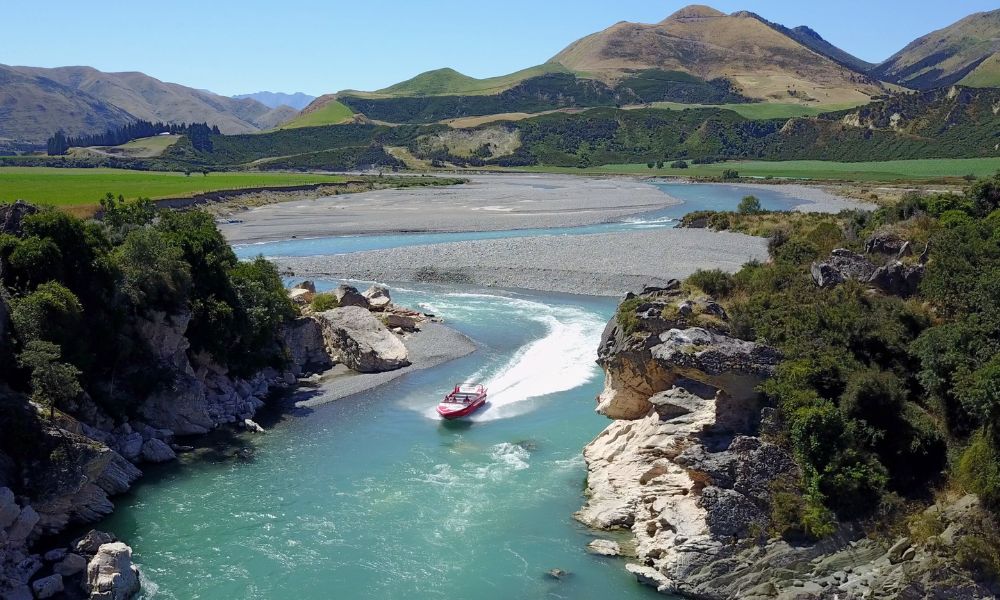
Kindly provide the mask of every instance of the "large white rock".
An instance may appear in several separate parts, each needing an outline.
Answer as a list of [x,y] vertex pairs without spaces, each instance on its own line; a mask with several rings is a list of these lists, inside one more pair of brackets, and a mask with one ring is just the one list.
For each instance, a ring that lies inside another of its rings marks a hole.
[[322,313],[318,316],[327,344],[343,364],[356,371],[367,373],[389,371],[408,366],[407,350],[402,341],[390,332],[381,321],[371,314],[367,309],[359,307],[342,307]]
[[140,586],[138,570],[132,563],[132,549],[122,542],[114,542],[101,545],[96,554],[87,567],[87,587],[90,593],[90,600],[128,600],[138,593]]
[[368,288],[363,294],[368,301],[371,310],[382,310],[391,304],[391,297],[388,289],[382,285],[375,284]]

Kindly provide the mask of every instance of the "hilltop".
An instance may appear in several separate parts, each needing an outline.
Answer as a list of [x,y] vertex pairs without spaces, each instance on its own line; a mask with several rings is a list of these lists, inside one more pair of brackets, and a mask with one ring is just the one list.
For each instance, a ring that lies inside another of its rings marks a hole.
[[928,89],[950,85],[955,83],[976,87],[1000,87],[1000,9],[992,11],[973,14],[947,27],[930,33],[914,41],[874,69],[873,75],[916,89]]
[[571,44],[550,60],[573,71],[608,81],[618,81],[631,72],[653,68],[685,72],[704,79],[727,78],[735,82],[743,94],[762,101],[795,100],[829,103],[865,100],[885,92],[877,81],[816,51],[790,35],[789,30],[772,26],[753,13],[740,12],[729,15],[706,6],[694,5],[680,10],[656,24],[622,22]]

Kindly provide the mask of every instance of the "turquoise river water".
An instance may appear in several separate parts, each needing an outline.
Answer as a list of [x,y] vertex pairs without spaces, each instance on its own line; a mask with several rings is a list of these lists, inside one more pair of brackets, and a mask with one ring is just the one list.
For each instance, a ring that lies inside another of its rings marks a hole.
[[[601,331],[614,310],[617,299],[406,284],[393,287],[394,301],[436,314],[477,342],[479,349],[469,356],[431,369],[411,373],[375,390],[308,410],[291,410],[276,418],[266,435],[228,440],[252,448],[252,458],[236,459],[231,451],[206,452],[200,459],[148,470],[148,476],[118,503],[116,513],[101,526],[131,543],[144,574],[144,598],[305,600],[310,598],[491,600],[551,598],[582,600],[662,598],[627,575],[620,560],[587,555],[584,545],[597,535],[571,518],[582,504],[586,470],[580,450],[609,423],[592,409],[603,381],[594,361]],[[564,235],[650,226],[669,226],[685,212],[705,208],[733,208],[744,192],[736,187],[663,185],[666,191],[685,200],[685,204],[621,222],[584,228],[492,233],[484,235]],[[238,248],[242,256],[327,254],[476,238],[474,233],[325,238]],[[439,397],[457,381],[484,381],[490,389],[490,406],[465,422],[440,422],[432,412]],[[774,192],[758,195],[766,208],[782,209],[795,203]],[[560,581],[545,576],[554,567],[570,573]]]

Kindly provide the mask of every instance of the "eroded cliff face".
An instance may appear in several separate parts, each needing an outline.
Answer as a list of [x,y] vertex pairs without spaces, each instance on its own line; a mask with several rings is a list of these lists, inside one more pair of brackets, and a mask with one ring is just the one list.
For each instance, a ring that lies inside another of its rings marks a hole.
[[800,477],[795,462],[784,448],[768,440],[768,433],[776,431],[776,412],[763,405],[755,389],[782,359],[776,349],[727,336],[724,311],[707,298],[689,298],[677,284],[628,297],[628,332],[617,318],[607,325],[598,358],[607,375],[597,410],[615,420],[583,450],[588,467],[587,502],[575,517],[595,529],[627,529],[635,536],[634,559],[624,567],[641,581],[663,592],[695,598],[723,599],[770,598],[905,598],[932,597],[985,598],[994,596],[954,565],[954,543],[968,516],[980,509],[974,496],[930,509],[948,534],[930,544],[914,545],[906,537],[887,544],[865,538],[859,528],[846,524],[832,537],[815,544],[793,545],[770,536],[773,488],[778,481]]

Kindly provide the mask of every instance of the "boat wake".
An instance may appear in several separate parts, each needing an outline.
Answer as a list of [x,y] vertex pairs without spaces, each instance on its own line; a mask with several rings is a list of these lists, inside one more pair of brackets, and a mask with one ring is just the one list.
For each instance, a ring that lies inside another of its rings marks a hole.
[[546,326],[546,335],[523,347],[486,381],[489,397],[487,408],[472,416],[473,421],[482,421],[512,417],[533,409],[531,400],[555,393],[572,389],[588,382],[596,376],[595,355],[604,323],[597,315],[575,308],[551,307],[530,301],[528,309]]

